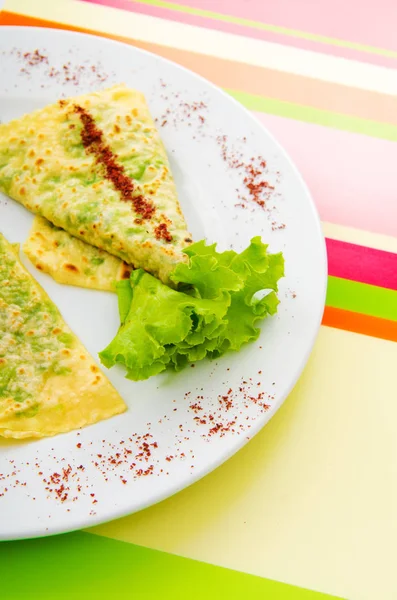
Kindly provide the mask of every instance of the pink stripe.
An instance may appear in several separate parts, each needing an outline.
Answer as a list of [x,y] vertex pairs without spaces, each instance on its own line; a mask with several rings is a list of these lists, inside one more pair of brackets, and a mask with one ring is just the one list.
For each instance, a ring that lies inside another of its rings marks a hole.
[[[290,36],[257,29],[236,24],[228,23],[209,18],[200,17],[162,8],[137,3],[130,0],[82,0],[86,2],[102,5],[165,19],[185,24],[198,26],[208,29],[216,30],[271,42],[279,43],[284,45],[359,61],[377,65],[397,68],[397,58],[391,58],[321,43],[311,41]],[[238,3],[230,3],[231,8]]]
[[358,134],[262,113],[255,113],[256,117],[269,129],[286,149],[300,170],[312,193],[322,220],[342,225],[393,236],[397,236],[397,143]]
[[360,282],[376,286],[397,290],[397,254],[330,239],[326,239],[328,258],[328,269],[329,275]]
[[225,14],[229,14],[239,17],[345,40],[393,50],[397,50],[396,26],[397,22],[397,2],[393,0],[282,0],[251,0],[247,1],[219,0],[172,0],[175,4],[199,8]]

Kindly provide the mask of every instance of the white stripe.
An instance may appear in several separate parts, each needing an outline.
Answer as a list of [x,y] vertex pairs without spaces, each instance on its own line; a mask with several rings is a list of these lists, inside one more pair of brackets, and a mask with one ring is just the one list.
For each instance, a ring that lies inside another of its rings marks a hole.
[[138,40],[239,62],[305,76],[362,89],[393,95],[397,95],[397,70],[313,52],[218,31],[206,29],[148,16],[72,0],[59,0],[52,2],[45,0],[12,0],[5,3],[12,11],[27,15],[131,38]]
[[397,238],[390,236],[375,233],[335,224],[327,222],[322,223],[323,232],[326,237],[340,241],[356,244],[380,250],[397,253]]

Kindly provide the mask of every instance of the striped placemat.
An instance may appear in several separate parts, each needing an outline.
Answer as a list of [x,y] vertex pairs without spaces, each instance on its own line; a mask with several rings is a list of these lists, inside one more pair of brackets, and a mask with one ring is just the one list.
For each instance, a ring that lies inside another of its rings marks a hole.
[[[34,582],[42,597],[78,597],[79,589],[100,597],[136,592],[137,597],[172,598],[315,598],[323,596],[311,590],[354,600],[396,599],[397,587],[394,572],[397,538],[397,437],[393,431],[396,419],[397,307],[397,43],[395,33],[397,7],[386,0],[364,2],[281,0],[277,2],[206,0],[56,0],[7,0],[0,15],[0,24],[66,28],[118,39],[166,57],[208,78],[249,108],[286,148],[307,181],[319,210],[327,242],[329,273],[327,303],[319,338],[306,371],[286,403],[260,435],[221,468],[184,492],[144,512],[83,532],[45,540],[3,544],[0,548],[10,560],[6,582],[8,597],[29,597],[29,582]],[[17,577],[21,564],[28,569],[29,577]],[[58,594],[55,582],[68,581]],[[49,576],[48,590],[41,582]]]

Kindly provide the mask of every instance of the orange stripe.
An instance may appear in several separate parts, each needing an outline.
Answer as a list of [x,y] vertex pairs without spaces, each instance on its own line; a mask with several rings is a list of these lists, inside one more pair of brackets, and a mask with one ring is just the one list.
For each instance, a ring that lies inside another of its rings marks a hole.
[[21,15],[4,11],[0,16],[0,24],[51,27],[88,33],[110,38],[147,50],[173,61],[201,75],[223,88],[236,90],[247,93],[313,107],[324,110],[397,125],[397,97],[348,87],[297,75],[290,74],[218,58],[180,50],[120,36]]
[[370,336],[397,342],[397,321],[393,321],[353,312],[337,308],[325,306],[322,324],[327,326],[363,334]]

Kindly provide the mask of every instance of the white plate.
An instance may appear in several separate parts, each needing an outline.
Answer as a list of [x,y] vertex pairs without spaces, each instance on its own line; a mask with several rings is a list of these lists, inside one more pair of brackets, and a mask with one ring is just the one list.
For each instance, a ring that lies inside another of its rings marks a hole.
[[[326,288],[326,254],[320,224],[307,187],[286,153],[266,130],[233,99],[203,79],[170,62],[130,46],[91,36],[47,29],[2,27],[0,39],[0,119],[4,122],[65,96],[91,91],[121,82],[144,91],[168,151],[183,210],[194,238],[218,242],[220,248],[244,249],[253,235],[261,235],[273,251],[284,251],[287,273],[280,286],[281,304],[277,316],[263,323],[260,339],[236,354],[227,355],[217,362],[204,361],[176,375],[167,373],[138,384],[124,379],[123,369],[106,372],[129,406],[127,413],[84,430],[39,441],[21,443],[0,441],[0,540],[40,536],[91,526],[145,508],[192,484],[229,458],[266,424],[294,386],[308,358],[321,322]],[[59,285],[24,260],[27,267],[47,291],[67,321],[93,355],[105,347],[117,329],[118,319],[115,295]],[[228,163],[241,155],[244,162],[261,155],[267,162],[266,178],[276,189],[268,190],[267,212],[250,200],[242,209],[238,195],[244,195],[244,168],[232,168]],[[9,198],[0,195],[0,230],[11,242],[25,241],[33,216]],[[220,399],[231,389],[232,406],[228,410]],[[62,483],[68,495],[66,502],[58,499]],[[146,433],[150,453],[140,450]],[[227,161],[222,156],[223,135],[226,139]],[[50,481],[53,473],[61,474],[61,483]],[[191,408],[197,402],[203,410]]]

